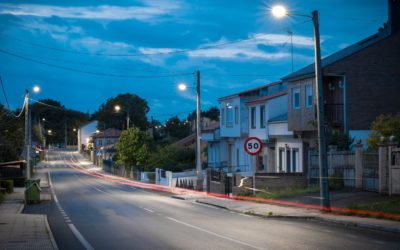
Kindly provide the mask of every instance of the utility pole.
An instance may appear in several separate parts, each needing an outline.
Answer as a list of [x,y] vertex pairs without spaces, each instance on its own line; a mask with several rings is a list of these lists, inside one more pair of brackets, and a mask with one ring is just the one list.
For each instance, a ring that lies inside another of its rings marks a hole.
[[29,92],[30,91],[26,90],[25,99],[25,108],[24,106],[25,112],[25,136],[24,134],[25,139],[26,157],[26,175],[27,179],[30,179],[30,153],[29,126],[30,122],[29,115]]
[[201,119],[200,98],[200,72],[201,71],[197,70],[196,74],[196,78],[197,86],[196,84],[197,99],[196,120],[196,162],[197,182],[197,188],[198,190],[202,190],[202,186],[203,182],[202,177],[201,156]]
[[290,30],[288,30],[289,36],[290,34],[291,46],[291,68],[293,73],[294,70],[294,61],[293,46],[293,32]]
[[320,187],[321,205],[323,209],[330,210],[330,205],[327,164],[326,148],[325,127],[325,117],[323,95],[324,95],[322,74],[321,63],[320,42],[319,23],[318,11],[312,11],[312,18],[314,26],[315,56],[315,68],[317,103],[317,109],[318,131],[319,155],[319,161],[320,183]]
[[126,122],[127,120],[127,128],[128,130],[130,126],[129,122],[130,123],[129,115],[129,111],[125,111],[127,112]]
[[67,148],[67,123],[65,120],[65,139],[64,137],[65,148]]

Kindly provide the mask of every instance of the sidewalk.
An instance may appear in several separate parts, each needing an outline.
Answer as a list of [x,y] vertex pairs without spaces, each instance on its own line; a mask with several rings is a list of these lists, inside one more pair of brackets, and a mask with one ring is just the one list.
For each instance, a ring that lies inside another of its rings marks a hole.
[[234,200],[225,198],[220,198],[208,196],[180,195],[176,195],[174,198],[193,200],[199,203],[205,204],[245,214],[271,218],[281,218],[304,219],[311,219],[344,225],[387,232],[396,233],[400,233],[400,222],[396,221],[363,217],[340,215],[322,212],[315,209],[309,209],[268,204]]
[[14,188],[14,193],[6,195],[4,200],[0,205],[0,249],[58,249],[50,230],[46,215],[21,214],[21,213],[24,208],[24,194],[25,188]]

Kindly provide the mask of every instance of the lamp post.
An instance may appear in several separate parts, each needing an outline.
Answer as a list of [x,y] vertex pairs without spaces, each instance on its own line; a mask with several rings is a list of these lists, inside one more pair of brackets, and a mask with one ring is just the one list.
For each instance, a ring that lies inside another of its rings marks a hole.
[[[203,186],[202,187],[203,180],[201,162],[201,120],[200,122],[201,117],[201,113],[200,84],[200,72],[198,69],[196,72],[196,96],[197,94],[196,103],[196,167],[197,183],[196,187],[198,190],[202,190]],[[178,85],[178,87],[180,91],[184,91],[188,88],[186,84],[182,83]]]
[[[130,125],[129,127],[130,123],[129,112],[128,110],[122,110],[125,111],[127,115],[126,119],[127,123],[127,129],[129,129]],[[115,104],[114,109],[117,113],[121,111],[121,109],[120,105],[116,105]]]
[[285,16],[299,16],[311,18],[313,22],[314,32],[315,63],[315,77],[316,83],[317,105],[316,104],[317,111],[318,133],[319,157],[320,186],[321,205],[324,209],[329,210],[330,206],[327,163],[326,150],[325,125],[324,103],[322,74],[321,63],[320,43],[319,20],[319,14],[317,10],[314,10],[311,15],[312,16],[302,14],[290,13],[287,11],[285,7],[281,5],[278,5],[272,8],[272,14],[276,17],[281,18]]
[[[29,91],[30,90],[26,89],[24,106],[25,112],[25,131],[24,135],[25,139],[26,157],[27,164],[26,167],[26,173],[27,179],[30,179],[30,168],[31,170],[30,162],[30,158],[31,138],[31,117],[29,107]],[[39,93],[41,89],[38,85],[35,85],[32,89],[34,93]]]

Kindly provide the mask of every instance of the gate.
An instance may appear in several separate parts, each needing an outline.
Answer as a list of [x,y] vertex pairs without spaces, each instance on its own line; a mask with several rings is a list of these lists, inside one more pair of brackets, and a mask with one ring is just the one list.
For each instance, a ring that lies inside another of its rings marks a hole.
[[379,154],[374,152],[364,152],[363,155],[363,190],[376,192],[379,191]]
[[389,193],[390,195],[395,194],[400,194],[400,148],[393,148],[390,153],[389,172],[390,170],[389,177],[390,175],[389,182]]
[[228,195],[232,193],[232,178],[233,180],[232,176],[226,176],[225,181],[225,194]]

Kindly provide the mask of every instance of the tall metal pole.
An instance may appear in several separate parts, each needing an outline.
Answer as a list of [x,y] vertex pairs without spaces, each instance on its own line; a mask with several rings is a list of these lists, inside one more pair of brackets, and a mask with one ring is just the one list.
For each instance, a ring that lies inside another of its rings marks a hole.
[[328,181],[326,147],[325,130],[324,101],[323,81],[322,76],[321,62],[320,43],[319,22],[318,11],[312,11],[312,18],[314,26],[315,55],[315,73],[316,83],[317,105],[318,134],[319,154],[319,162],[320,182],[320,186],[321,206],[325,209],[330,210],[329,188]]
[[201,156],[201,121],[200,96],[200,73],[199,69],[196,73],[196,80],[197,84],[196,85],[197,99],[196,120],[196,162],[197,182],[197,188],[198,190],[202,190],[203,182],[202,177]]
[[65,120],[65,139],[64,137],[65,148],[67,148],[67,124]]
[[25,139],[26,157],[26,175],[27,179],[30,179],[30,149],[29,130],[29,92],[30,91],[26,90],[25,101],[25,105],[24,110],[25,108]]
[[127,124],[127,129],[129,129],[129,113],[127,110],[127,118],[126,116]]

